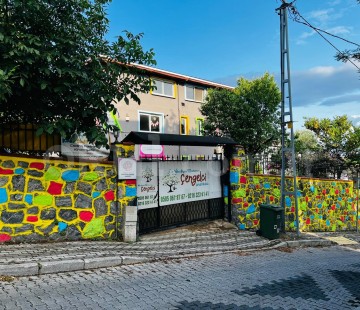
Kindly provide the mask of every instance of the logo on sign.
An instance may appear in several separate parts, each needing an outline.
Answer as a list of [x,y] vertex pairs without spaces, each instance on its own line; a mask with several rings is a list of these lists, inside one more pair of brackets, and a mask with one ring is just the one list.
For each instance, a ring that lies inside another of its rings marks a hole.
[[147,167],[147,169],[146,167],[142,174],[142,177],[146,179],[146,182],[150,182],[151,181],[153,176],[154,176],[154,174],[151,168]]
[[163,185],[165,185],[169,187],[169,191],[167,192],[172,192],[176,190],[176,189],[175,185],[179,183],[181,183],[180,182],[176,174],[175,170],[170,170],[168,174],[163,177],[162,182],[163,180]]

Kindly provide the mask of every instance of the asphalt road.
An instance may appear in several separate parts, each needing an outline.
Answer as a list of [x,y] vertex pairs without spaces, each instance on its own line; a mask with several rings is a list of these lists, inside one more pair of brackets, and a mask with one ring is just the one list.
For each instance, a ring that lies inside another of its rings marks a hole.
[[195,258],[189,258],[87,271],[17,278],[10,282],[0,281],[0,309],[150,309],[353,309],[360,308],[360,251],[343,247],[335,246],[334,247],[297,249],[290,252],[286,249],[234,254],[226,254]]

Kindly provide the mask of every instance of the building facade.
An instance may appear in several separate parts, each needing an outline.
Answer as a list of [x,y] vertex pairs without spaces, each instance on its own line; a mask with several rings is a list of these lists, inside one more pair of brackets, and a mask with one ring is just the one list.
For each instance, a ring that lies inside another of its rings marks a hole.
[[[205,100],[208,90],[212,88],[224,89],[233,89],[232,87],[217,83],[162,70],[140,65],[136,65],[147,73],[153,84],[157,88],[148,93],[142,93],[138,95],[141,101],[140,105],[133,101],[126,105],[125,102],[116,102],[116,106],[118,110],[118,117],[121,127],[120,140],[127,136],[131,131],[136,131],[152,133],[160,133],[187,135],[203,135],[203,129],[204,117],[200,112],[201,103]],[[194,150],[194,148],[184,147],[175,147],[167,146],[165,152],[167,156],[210,155],[214,150],[202,149]]]

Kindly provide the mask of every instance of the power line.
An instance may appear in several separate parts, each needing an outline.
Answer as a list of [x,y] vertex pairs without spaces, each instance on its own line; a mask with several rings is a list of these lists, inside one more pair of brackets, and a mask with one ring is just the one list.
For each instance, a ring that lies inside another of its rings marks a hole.
[[292,16],[293,21],[303,24],[309,27],[315,31],[318,34],[329,44],[341,55],[346,58],[349,62],[359,70],[360,70],[360,67],[358,66],[348,57],[339,49],[322,34],[321,32],[326,33],[326,34],[349,43],[358,46],[356,47],[360,47],[360,45],[356,43],[336,35],[330,33],[326,31],[313,26],[302,16],[293,4],[296,0],[288,4],[288,8],[291,16]]

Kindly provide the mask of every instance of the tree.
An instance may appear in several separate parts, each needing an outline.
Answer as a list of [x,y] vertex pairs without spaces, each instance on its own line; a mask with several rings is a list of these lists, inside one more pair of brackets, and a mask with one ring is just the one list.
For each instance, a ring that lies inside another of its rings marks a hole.
[[360,127],[355,127],[353,133],[350,138],[348,142],[346,151],[347,153],[347,164],[349,168],[351,171],[352,175],[358,177],[360,172]]
[[219,90],[217,89],[209,91],[206,101],[201,106],[200,111],[205,116],[204,129],[207,134],[222,136],[228,136],[232,138],[244,148],[245,153],[249,156],[250,162],[249,168],[250,172],[254,172],[255,165],[254,158],[257,153],[261,153],[280,139],[280,124],[279,105],[281,98],[281,94],[273,76],[266,73],[262,77],[252,80],[248,80],[244,78],[239,78],[237,87],[233,91],[224,89]]
[[327,163],[327,167],[322,167],[328,171],[332,171],[334,177],[340,178],[342,171],[351,165],[351,160],[355,160],[359,164],[358,157],[360,145],[360,128],[353,125],[346,115],[343,116],[335,116],[333,120],[326,118],[322,119],[314,118],[307,118],[304,123],[305,127],[313,132],[317,138],[322,151],[320,160],[318,162]]
[[297,163],[297,170],[299,176],[310,176],[311,169],[314,161],[317,157],[318,152],[321,150],[314,132],[307,130],[299,130],[295,132],[294,139],[294,144],[297,157],[296,159]]
[[113,44],[105,39],[109,24],[106,14],[106,7],[110,0],[75,0],[63,1],[41,0],[0,0],[0,123],[31,123],[39,125],[38,134],[56,132],[67,138],[76,132],[83,132],[89,141],[101,145],[107,145],[106,133],[114,128],[107,126],[107,112],[116,110],[113,103],[113,99],[123,100],[128,104],[130,98],[140,103],[137,93],[150,91],[150,79],[129,63],[138,63],[148,65],[155,65],[154,51],[144,51],[140,44],[142,34],[134,35],[126,31],[124,36],[119,36]]

